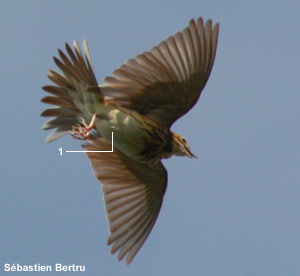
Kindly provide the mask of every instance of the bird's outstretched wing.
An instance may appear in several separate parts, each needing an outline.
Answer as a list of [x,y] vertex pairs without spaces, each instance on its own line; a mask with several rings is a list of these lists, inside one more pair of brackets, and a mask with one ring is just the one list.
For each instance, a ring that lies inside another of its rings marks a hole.
[[199,18],[197,21],[191,20],[189,26],[182,31],[168,38],[150,50],[131,59],[113,72],[112,77],[105,78],[105,83],[101,87],[101,91],[109,98],[125,107],[132,109],[148,117],[158,123],[169,127],[180,117],[189,111],[196,103],[210,75],[216,53],[219,28],[219,24],[212,26],[212,21],[208,20],[204,25],[203,19]]
[[[122,260],[126,255],[126,264],[130,263],[145,241],[152,229],[154,225],[160,210],[167,185],[167,172],[161,162],[159,162],[152,166],[134,161],[115,149],[114,152],[104,153],[96,153],[90,152],[86,153],[97,178],[101,182],[109,225],[110,235],[107,241],[108,245],[112,244],[111,253],[119,251],[117,259]],[[110,150],[112,145],[103,138],[95,137],[90,139],[89,144],[82,147],[89,151]]]

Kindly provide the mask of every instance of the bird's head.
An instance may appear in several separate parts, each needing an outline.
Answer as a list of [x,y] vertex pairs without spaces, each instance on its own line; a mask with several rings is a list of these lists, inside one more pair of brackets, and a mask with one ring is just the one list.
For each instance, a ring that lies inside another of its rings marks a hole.
[[191,158],[198,158],[190,151],[190,147],[188,143],[185,138],[181,135],[173,132],[173,154],[179,156],[187,156]]

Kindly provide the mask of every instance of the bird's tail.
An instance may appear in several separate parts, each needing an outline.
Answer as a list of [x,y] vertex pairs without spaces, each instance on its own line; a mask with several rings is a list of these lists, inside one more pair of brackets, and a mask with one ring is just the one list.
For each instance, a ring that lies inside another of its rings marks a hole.
[[42,89],[52,95],[44,97],[41,101],[48,104],[57,106],[46,110],[40,115],[46,117],[55,117],[44,124],[42,128],[46,130],[55,128],[55,131],[48,135],[46,142],[51,142],[72,131],[73,127],[81,123],[82,118],[89,121],[94,112],[93,107],[94,103],[99,103],[103,102],[103,96],[99,87],[93,70],[87,42],[85,40],[83,44],[84,54],[80,49],[77,42],[75,40],[73,44],[74,50],[66,43],[66,51],[68,56],[64,54],[60,49],[58,51],[60,59],[53,57],[55,64],[59,67],[63,74],[59,74],[51,69],[48,78],[55,84],[42,87],[44,88]]

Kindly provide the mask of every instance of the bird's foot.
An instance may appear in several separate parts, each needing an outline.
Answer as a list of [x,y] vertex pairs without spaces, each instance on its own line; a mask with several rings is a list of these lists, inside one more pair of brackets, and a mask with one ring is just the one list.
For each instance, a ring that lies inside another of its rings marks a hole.
[[94,127],[95,122],[96,118],[96,114],[94,114],[88,126],[83,118],[82,119],[82,125],[84,126],[79,125],[77,126],[73,126],[73,130],[71,134],[72,137],[79,140],[86,140],[88,139],[91,132]]

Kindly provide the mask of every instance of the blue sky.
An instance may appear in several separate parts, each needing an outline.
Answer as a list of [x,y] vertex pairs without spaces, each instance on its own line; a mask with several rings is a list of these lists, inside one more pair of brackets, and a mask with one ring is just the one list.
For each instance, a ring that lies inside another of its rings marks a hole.
[[[300,6],[298,1],[198,1],[168,1],[164,0],[140,1],[54,1],[1,1],[0,8],[1,93],[0,110],[1,131],[0,254],[0,272],[6,263],[55,265],[55,263],[85,265],[87,271],[81,275],[207,275],[211,276],[228,275],[300,275],[300,144],[300,91],[299,87],[300,59]],[[187,138],[197,159],[175,157],[164,162],[169,172],[169,183],[162,210],[153,231],[129,268],[110,254],[106,242],[108,231],[99,184],[94,177],[87,158],[82,154],[66,154],[59,156],[58,148],[80,150],[80,142],[67,137],[51,144],[43,143],[48,132],[40,130],[44,119],[39,116],[46,106],[39,101],[45,94],[40,87],[50,82],[45,78],[49,68],[55,68],[51,57],[67,42],[88,40],[97,78],[99,83],[126,60],[146,50],[188,25],[189,20],[200,16],[220,23],[220,34],[217,55],[211,76],[198,104],[174,125],[173,130],[182,134]],[[65,272],[61,276],[74,274]]]

